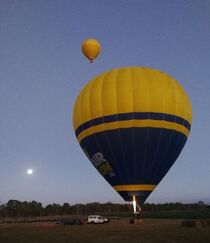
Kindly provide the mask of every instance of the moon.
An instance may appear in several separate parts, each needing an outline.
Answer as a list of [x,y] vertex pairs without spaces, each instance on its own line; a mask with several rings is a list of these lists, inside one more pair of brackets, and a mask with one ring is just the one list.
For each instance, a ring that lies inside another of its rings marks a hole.
[[32,170],[34,169],[27,169],[27,173],[28,175],[32,175],[34,171]]

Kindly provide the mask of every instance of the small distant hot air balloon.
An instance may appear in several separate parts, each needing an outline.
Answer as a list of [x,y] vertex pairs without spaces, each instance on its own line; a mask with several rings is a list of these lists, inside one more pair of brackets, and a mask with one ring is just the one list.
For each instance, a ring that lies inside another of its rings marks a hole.
[[99,42],[95,39],[86,39],[82,44],[81,49],[85,57],[90,60],[90,63],[92,63],[95,58],[100,54],[101,50],[101,46]]
[[167,173],[178,157],[188,137],[190,131],[192,118],[192,113],[190,101],[187,95],[179,83],[169,75],[154,69],[141,67],[126,67],[109,71],[100,75],[92,80],[83,88],[76,101],[74,108],[73,122],[76,136],[83,150],[94,166],[99,172],[118,193],[127,201],[136,201],[141,206],[150,194]]

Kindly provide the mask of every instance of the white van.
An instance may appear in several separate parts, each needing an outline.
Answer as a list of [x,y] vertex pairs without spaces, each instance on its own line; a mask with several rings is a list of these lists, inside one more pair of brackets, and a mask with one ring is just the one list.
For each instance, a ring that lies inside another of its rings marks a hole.
[[88,217],[88,223],[101,224],[110,222],[108,221],[110,220],[99,215],[91,215],[89,216]]

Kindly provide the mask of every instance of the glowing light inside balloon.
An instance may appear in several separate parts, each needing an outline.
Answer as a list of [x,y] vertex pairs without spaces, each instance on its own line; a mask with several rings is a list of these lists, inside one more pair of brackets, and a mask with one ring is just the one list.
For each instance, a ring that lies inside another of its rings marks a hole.
[[33,170],[32,169],[28,169],[27,172],[28,175],[32,175],[33,174]]
[[136,212],[136,202],[135,195],[133,195],[133,208],[135,214]]

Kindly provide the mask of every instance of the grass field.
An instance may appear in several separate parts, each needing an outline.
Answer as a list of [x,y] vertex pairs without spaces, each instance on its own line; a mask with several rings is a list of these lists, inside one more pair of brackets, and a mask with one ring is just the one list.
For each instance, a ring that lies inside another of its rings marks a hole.
[[210,226],[208,225],[204,227],[185,227],[181,226],[181,220],[145,219],[142,223],[133,225],[129,223],[129,219],[122,219],[120,220],[112,220],[109,224],[99,225],[90,225],[86,224],[79,226],[68,226],[56,225],[52,222],[48,223],[28,223],[6,224],[0,224],[0,242],[3,243],[103,243],[107,242],[126,243],[130,242],[135,243],[202,243],[210,243]]
[[154,218],[171,219],[210,219],[210,210],[172,210],[170,211],[158,211],[154,212],[144,211],[142,213],[142,217],[145,218]]

